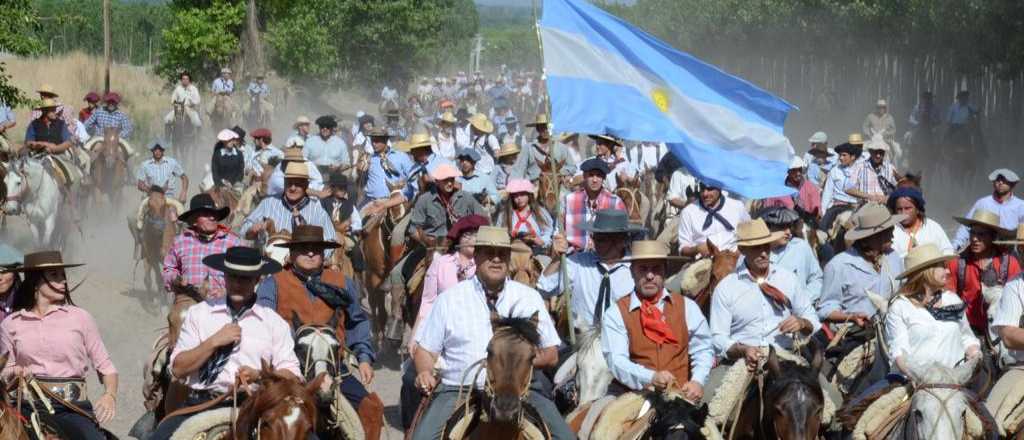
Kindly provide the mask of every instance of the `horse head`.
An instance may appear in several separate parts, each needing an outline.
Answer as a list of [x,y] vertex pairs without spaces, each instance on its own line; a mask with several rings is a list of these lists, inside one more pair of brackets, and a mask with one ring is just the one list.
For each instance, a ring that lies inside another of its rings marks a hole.
[[295,378],[276,373],[266,360],[261,360],[262,365],[257,391],[241,405],[235,425],[226,438],[295,439],[304,439],[315,429],[317,415],[316,402],[314,393],[323,383],[325,376],[321,375],[312,380],[305,386]]
[[518,282],[529,285],[535,285],[543,269],[537,261],[533,257],[532,249],[521,240],[516,239],[512,243],[512,250],[509,268],[510,278]]
[[765,433],[770,433],[781,439],[791,439],[812,440],[818,438],[824,407],[824,394],[818,379],[824,358],[823,353],[817,349],[809,366],[804,366],[795,362],[781,361],[776,353],[775,348],[771,346],[765,366],[766,371],[764,390],[761,396],[764,414],[761,425]]
[[607,388],[613,379],[602,351],[600,326],[596,326],[583,332],[578,341],[576,351],[576,384],[580,404],[597,400],[607,394]]
[[708,409],[706,405],[695,404],[687,400],[679,393],[673,390],[653,391],[645,393],[645,397],[654,411],[654,416],[647,431],[647,438],[674,440],[686,440],[690,438],[703,438],[701,430],[708,415]]
[[698,292],[694,298],[706,316],[709,316],[710,300],[712,294],[718,283],[735,270],[740,255],[738,251],[732,250],[720,250],[709,238],[706,243],[711,261],[710,277],[705,287]]
[[290,232],[286,231],[274,232],[273,220],[268,220],[269,224],[265,230],[266,236],[265,243],[263,247],[263,254],[267,257],[283,265],[286,261],[289,254],[289,249],[276,245],[288,242],[291,238]]
[[322,374],[332,378],[338,376],[340,368],[344,365],[343,359],[339,359],[339,349],[341,345],[336,330],[338,322],[338,313],[333,314],[329,322],[325,325],[309,324],[302,324],[294,312],[291,318],[292,326],[295,330],[294,337],[296,354],[300,362],[301,370],[306,381],[310,381]]
[[5,173],[4,180],[5,196],[3,208],[4,212],[10,215],[16,215],[20,213],[22,207],[22,203],[29,190],[27,180],[25,160],[22,159],[10,164],[10,169]]
[[492,311],[491,321],[494,332],[487,348],[486,369],[486,383],[485,394],[489,403],[486,408],[492,420],[501,423],[513,422],[519,418],[523,409],[523,404],[528,395],[533,373],[533,362],[536,356],[540,342],[540,336],[538,330],[539,312],[535,312],[530,318],[500,317]]
[[911,399],[911,410],[908,416],[907,429],[913,429],[917,434],[917,438],[930,439],[935,438],[964,439],[965,416],[970,409],[968,399],[962,388],[971,378],[977,365],[977,359],[971,359],[956,367],[950,368],[933,363],[908,365],[908,372],[916,386]]

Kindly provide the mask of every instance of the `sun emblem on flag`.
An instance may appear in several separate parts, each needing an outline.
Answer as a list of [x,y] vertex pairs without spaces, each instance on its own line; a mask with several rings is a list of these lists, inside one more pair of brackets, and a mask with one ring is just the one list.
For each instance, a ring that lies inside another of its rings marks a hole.
[[650,94],[651,98],[658,109],[663,113],[667,112],[671,104],[668,91],[661,87],[657,87],[652,90]]

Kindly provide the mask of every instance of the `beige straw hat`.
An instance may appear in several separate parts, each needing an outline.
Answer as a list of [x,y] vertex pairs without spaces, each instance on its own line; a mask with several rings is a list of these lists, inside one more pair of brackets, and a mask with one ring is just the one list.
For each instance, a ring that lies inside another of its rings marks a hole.
[[303,162],[289,162],[285,170],[285,178],[296,178],[309,179],[309,174],[308,167],[307,163]]
[[669,256],[669,246],[663,242],[655,240],[638,240],[631,243],[630,255],[618,260],[621,262],[628,262],[642,260],[681,260],[685,258],[674,256]]
[[993,212],[981,209],[976,209],[970,217],[953,217],[955,221],[969,228],[973,226],[982,226],[996,231],[999,236],[1007,237],[1013,235],[1013,231],[1002,228],[999,216]]
[[509,143],[502,145],[496,155],[499,158],[510,155],[520,153],[521,150],[519,146],[514,143]]
[[494,130],[494,125],[484,114],[478,113],[469,118],[469,122],[473,127],[482,132],[488,134],[492,133]]
[[479,226],[476,237],[473,247],[485,247],[512,248],[510,236],[507,229],[503,227],[491,226]]
[[737,243],[737,247],[749,247],[767,244],[778,240],[786,234],[782,231],[771,232],[763,219],[758,219],[742,222],[736,227]]
[[918,246],[911,249],[904,259],[904,266],[906,269],[901,274],[897,276],[897,279],[905,279],[919,272],[935,265],[940,264],[951,259],[958,258],[954,254],[945,255],[933,244],[929,243]]
[[850,221],[854,227],[845,233],[845,240],[849,243],[875,235],[893,227],[906,217],[902,215],[892,215],[885,206],[875,203],[869,203],[856,211],[851,218]]

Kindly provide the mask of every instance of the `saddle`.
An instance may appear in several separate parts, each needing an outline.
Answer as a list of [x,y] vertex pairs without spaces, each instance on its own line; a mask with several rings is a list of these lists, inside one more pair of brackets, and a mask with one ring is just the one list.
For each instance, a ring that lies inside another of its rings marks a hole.
[[42,158],[41,162],[44,168],[55,180],[62,189],[70,188],[74,184],[74,179],[70,169],[63,162],[52,155],[47,154]]
[[[476,429],[479,423],[488,421],[488,416],[483,408],[483,400],[480,391],[472,390],[468,396],[458,401],[453,412],[447,419],[441,438],[448,439],[465,439]],[[528,402],[522,402],[522,409],[523,417],[518,421],[521,432],[519,438],[529,440],[543,440],[551,438],[551,433],[537,411]],[[419,419],[420,414],[415,418],[412,433]],[[429,405],[428,401],[424,398],[424,404]]]

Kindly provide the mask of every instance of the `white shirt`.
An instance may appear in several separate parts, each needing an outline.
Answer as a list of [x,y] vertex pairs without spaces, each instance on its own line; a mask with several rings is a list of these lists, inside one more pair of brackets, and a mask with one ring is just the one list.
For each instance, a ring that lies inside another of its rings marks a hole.
[[[1024,279],[1020,274],[1018,276],[1007,282],[995,310],[990,316],[990,331],[997,334],[1002,327],[1012,327],[1016,328],[1020,327],[1022,314],[1024,316]],[[1016,350],[1010,349],[1009,354],[1018,362],[1024,361],[1024,350]]]
[[[451,287],[438,296],[429,316],[414,338],[421,348],[440,356],[444,363],[441,373],[442,384],[454,386],[468,385],[474,378],[463,373],[473,364],[487,357],[487,348],[493,333],[485,294],[478,278],[474,276]],[[539,320],[540,348],[556,347],[561,342],[543,300],[536,290],[518,282],[507,280],[503,291],[499,295],[495,308],[500,316],[529,317],[538,312]],[[474,386],[483,389],[486,377],[486,370],[482,369]]]
[[264,167],[272,157],[283,158],[284,154],[282,150],[271,144],[268,145],[257,151],[253,148],[250,150],[247,149],[248,169],[257,176],[261,175]]
[[[571,304],[575,328],[586,329],[594,327],[594,311],[597,304],[600,285],[603,277],[598,268],[598,264],[607,269],[609,276],[611,292],[610,297],[613,306],[615,301],[630,294],[634,289],[634,282],[630,269],[630,263],[608,264],[601,263],[596,254],[591,251],[578,252],[568,256],[565,261],[566,279],[571,280],[572,295]],[[549,275],[542,275],[537,282],[537,289],[555,295],[561,294],[561,277],[559,271]]]
[[[686,202],[687,199],[687,188],[693,193],[698,195],[698,183],[696,179],[683,168],[678,168],[671,176],[668,193],[668,199],[676,198]],[[671,206],[671,212],[678,215],[679,209]]]
[[[953,368],[964,358],[967,348],[981,345],[969,326],[965,313],[958,321],[938,321],[923,307],[916,306],[904,296],[899,295],[890,304],[885,320],[885,334],[890,356],[892,370],[896,370],[896,358],[903,357],[906,364],[920,364],[937,363],[947,368]],[[940,300],[937,306],[945,306],[963,303],[956,295],[950,292],[943,292]]]
[[934,244],[945,255],[950,255],[954,253],[954,249],[948,237],[945,232],[939,224],[930,218],[925,218],[922,226],[915,232],[911,234],[903,228],[902,224],[898,224],[894,229],[893,242],[893,248],[900,258],[904,258],[912,247],[911,244],[911,237],[913,237],[915,247],[925,244]]
[[723,217],[729,222],[734,230],[728,230],[717,219],[713,219],[711,225],[706,229],[702,229],[708,213],[697,203],[693,203],[685,207],[680,214],[678,229],[678,239],[680,248],[697,246],[709,239],[720,249],[727,250],[734,250],[736,246],[735,230],[741,222],[750,220],[750,216],[743,204],[736,200],[723,196],[725,203],[719,213]]
[[432,149],[435,154],[451,161],[455,161],[456,149],[456,140],[454,136],[444,136],[439,132],[436,138],[432,143]]
[[[268,197],[277,196],[283,193],[284,189],[284,172],[279,165],[273,171],[267,183],[267,193]],[[323,178],[318,168],[311,163],[307,161],[309,176],[309,189],[316,191],[322,191],[324,187]]]
[[645,172],[649,170],[654,170],[662,158],[668,151],[668,147],[663,143],[655,143],[643,142],[627,149],[627,155],[633,167],[641,172]]
[[[476,164],[475,168],[478,173],[482,175],[489,175],[493,172],[495,164],[494,159],[490,154],[497,154],[500,149],[497,138],[492,134],[486,134],[478,137],[473,144],[473,148],[480,154],[481,158]],[[493,153],[488,153],[486,145],[488,145]]]
[[200,95],[198,90],[194,84],[190,84],[186,89],[180,84],[178,84],[172,93],[172,102],[184,102],[187,107],[194,107],[200,105]]

